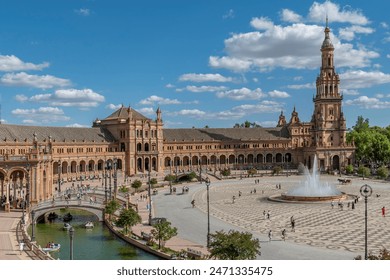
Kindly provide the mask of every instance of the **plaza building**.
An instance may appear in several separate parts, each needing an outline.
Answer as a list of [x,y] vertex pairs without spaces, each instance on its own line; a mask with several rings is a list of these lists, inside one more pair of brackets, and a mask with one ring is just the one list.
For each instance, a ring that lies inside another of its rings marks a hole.
[[330,29],[326,26],[324,39],[321,49],[321,69],[316,81],[316,93],[313,98],[314,108],[312,118],[309,122],[301,122],[295,107],[289,118],[281,112],[277,126],[272,128],[207,128],[167,129],[163,128],[162,111],[157,109],[155,119],[147,118],[132,108],[123,106],[104,119],[96,119],[91,128],[47,127],[0,124],[0,181],[2,204],[7,209],[20,206],[20,202],[36,203],[50,198],[61,191],[62,182],[77,182],[82,185],[84,181],[111,178],[115,179],[118,172],[124,177],[145,174],[150,170],[155,176],[163,176],[169,173],[181,173],[190,171],[203,172],[213,175],[224,169],[271,169],[276,166],[284,168],[296,168],[300,162],[310,167],[317,155],[319,168],[323,171],[339,171],[354,162],[354,146],[346,143],[346,120],[342,110],[342,96],[339,88],[340,80],[334,65],[334,47],[330,39]]

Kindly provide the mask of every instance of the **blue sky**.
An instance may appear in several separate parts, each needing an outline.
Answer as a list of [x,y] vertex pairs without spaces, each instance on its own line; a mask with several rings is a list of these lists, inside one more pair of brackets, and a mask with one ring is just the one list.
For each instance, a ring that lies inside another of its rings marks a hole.
[[156,109],[161,108],[165,127],[229,127],[247,120],[266,127],[275,126],[281,110],[289,118],[295,105],[301,121],[310,121],[313,109],[312,98],[315,91],[315,82],[320,66],[320,47],[324,37],[325,18],[328,13],[332,41],[335,47],[336,71],[340,74],[344,110],[348,127],[353,127],[359,115],[369,119],[371,125],[389,126],[390,90],[390,22],[387,12],[390,6],[386,1],[289,1],[231,0],[217,1],[167,0],[163,1],[87,0],[0,0],[0,71],[1,117],[3,123],[56,126],[91,126],[93,119],[106,117],[123,104],[132,107],[150,118],[154,118]]

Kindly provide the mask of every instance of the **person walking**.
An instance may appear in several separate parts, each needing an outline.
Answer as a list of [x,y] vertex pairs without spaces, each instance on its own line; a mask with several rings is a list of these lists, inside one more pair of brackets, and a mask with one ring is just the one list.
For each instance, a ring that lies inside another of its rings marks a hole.
[[264,220],[266,220],[267,216],[267,214],[265,210],[263,212]]
[[272,230],[269,230],[268,236],[269,238],[269,242],[273,241],[272,240]]
[[385,217],[385,214],[386,210],[384,205],[381,210],[382,212],[382,217]]
[[195,206],[195,200],[194,198],[191,202],[192,208],[196,207]]
[[232,202],[234,205],[236,197],[234,195],[232,198]]
[[292,218],[291,223],[292,232],[295,232],[295,219],[293,219]]
[[281,233],[282,235],[282,240],[285,241],[286,233],[286,229],[283,229]]

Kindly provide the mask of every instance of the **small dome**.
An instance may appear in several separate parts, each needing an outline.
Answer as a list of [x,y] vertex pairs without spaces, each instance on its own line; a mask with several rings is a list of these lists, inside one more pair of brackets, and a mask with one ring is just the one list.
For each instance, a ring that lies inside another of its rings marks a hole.
[[325,29],[325,38],[324,40],[321,48],[323,49],[326,48],[334,48],[331,40],[330,39],[329,32],[330,34],[330,30],[327,26]]

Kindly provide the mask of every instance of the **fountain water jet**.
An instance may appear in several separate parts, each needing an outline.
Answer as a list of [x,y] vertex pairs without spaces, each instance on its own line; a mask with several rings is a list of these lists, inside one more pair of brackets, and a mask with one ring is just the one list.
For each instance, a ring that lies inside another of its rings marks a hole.
[[327,182],[320,182],[319,175],[317,172],[318,167],[317,164],[317,156],[315,156],[312,170],[312,174],[305,166],[305,181],[301,182],[299,186],[291,190],[286,193],[281,195],[281,200],[294,201],[322,201],[339,200],[343,200],[347,198],[347,195],[338,190],[335,186],[332,185]]

